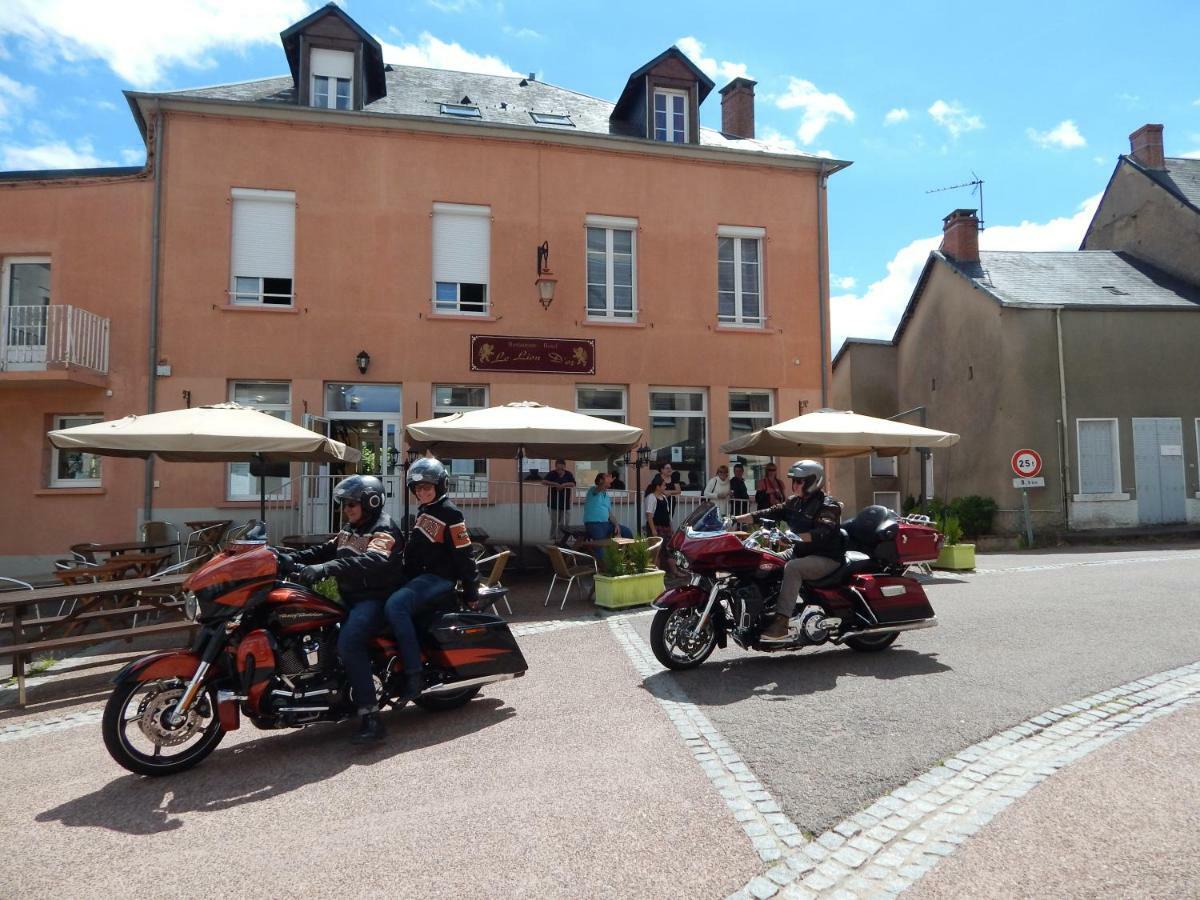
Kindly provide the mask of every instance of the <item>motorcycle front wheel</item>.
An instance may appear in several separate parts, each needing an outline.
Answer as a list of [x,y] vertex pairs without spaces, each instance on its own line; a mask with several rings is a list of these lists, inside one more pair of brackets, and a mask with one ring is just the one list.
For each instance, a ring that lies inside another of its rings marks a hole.
[[694,634],[694,630],[703,612],[703,606],[683,609],[670,609],[657,611],[653,621],[650,636],[651,647],[657,659],[669,669],[682,670],[694,668],[702,664],[714,650],[718,636],[711,616],[700,635]]
[[107,750],[117,763],[135,774],[158,776],[174,774],[194,766],[213,751],[225,735],[217,714],[216,688],[212,684],[204,688],[178,724],[169,722],[170,713],[187,686],[181,679],[163,679],[154,681],[120,684],[106,703],[102,721],[102,735]]

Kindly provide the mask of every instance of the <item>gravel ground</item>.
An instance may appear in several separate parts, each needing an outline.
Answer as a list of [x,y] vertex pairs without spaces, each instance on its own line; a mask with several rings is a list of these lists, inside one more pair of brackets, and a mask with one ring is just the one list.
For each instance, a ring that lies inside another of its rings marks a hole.
[[1180,898],[1200,896],[1200,805],[1200,706],[1191,706],[1158,720],[1098,750],[1050,778],[1006,810],[904,894],[914,900],[938,900],[967,897],[1012,898]]
[[758,856],[604,626],[522,638],[531,669],[528,677],[494,686],[463,710],[433,715],[412,709],[386,715],[390,738],[379,750],[351,751],[348,725],[273,734],[242,726],[199,768],[168,779],[146,779],[124,773],[104,753],[97,727],[91,724],[0,743],[7,789],[0,804],[0,829],[8,846],[0,864],[1,894],[26,897],[238,894],[242,896],[598,897],[725,896],[760,871]]

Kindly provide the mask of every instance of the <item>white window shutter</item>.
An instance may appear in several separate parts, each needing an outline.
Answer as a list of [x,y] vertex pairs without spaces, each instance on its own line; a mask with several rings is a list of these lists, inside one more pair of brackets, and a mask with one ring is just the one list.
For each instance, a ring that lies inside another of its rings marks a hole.
[[1113,481],[1114,468],[1112,439],[1113,431],[1111,421],[1078,421],[1078,433],[1080,468],[1080,494],[1106,494],[1116,492],[1117,488]]
[[232,273],[234,277],[293,278],[295,231],[295,196],[294,192],[233,189],[233,232]]
[[318,76],[349,78],[353,78],[354,52],[332,50],[317,48],[311,50],[310,62],[311,74]]
[[488,284],[490,263],[490,207],[458,207],[448,204],[436,204],[433,219],[433,269],[435,282]]

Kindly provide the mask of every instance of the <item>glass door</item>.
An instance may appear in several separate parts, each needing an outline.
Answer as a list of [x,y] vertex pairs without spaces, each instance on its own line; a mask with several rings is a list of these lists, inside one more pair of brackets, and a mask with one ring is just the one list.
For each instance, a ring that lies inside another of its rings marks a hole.
[[10,370],[40,370],[46,367],[46,350],[50,308],[50,262],[49,258],[16,257],[5,260],[0,288],[0,311],[3,324],[0,333],[3,368]]

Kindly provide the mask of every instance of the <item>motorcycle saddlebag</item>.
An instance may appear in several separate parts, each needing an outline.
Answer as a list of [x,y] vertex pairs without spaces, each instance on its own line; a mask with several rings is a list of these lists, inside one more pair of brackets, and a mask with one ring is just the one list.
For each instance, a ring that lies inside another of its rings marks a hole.
[[496,674],[521,674],[529,667],[506,622],[496,616],[485,613],[457,612],[442,615],[429,631],[433,646],[430,648],[437,657],[440,664],[453,671],[458,678],[467,679]]
[[863,574],[852,577],[850,587],[856,590],[866,602],[880,624],[884,625],[933,618],[934,612],[921,585],[912,579],[900,576]]
[[903,565],[936,561],[944,539],[942,534],[930,526],[900,522],[894,540],[881,543],[876,549],[875,555],[883,561]]

